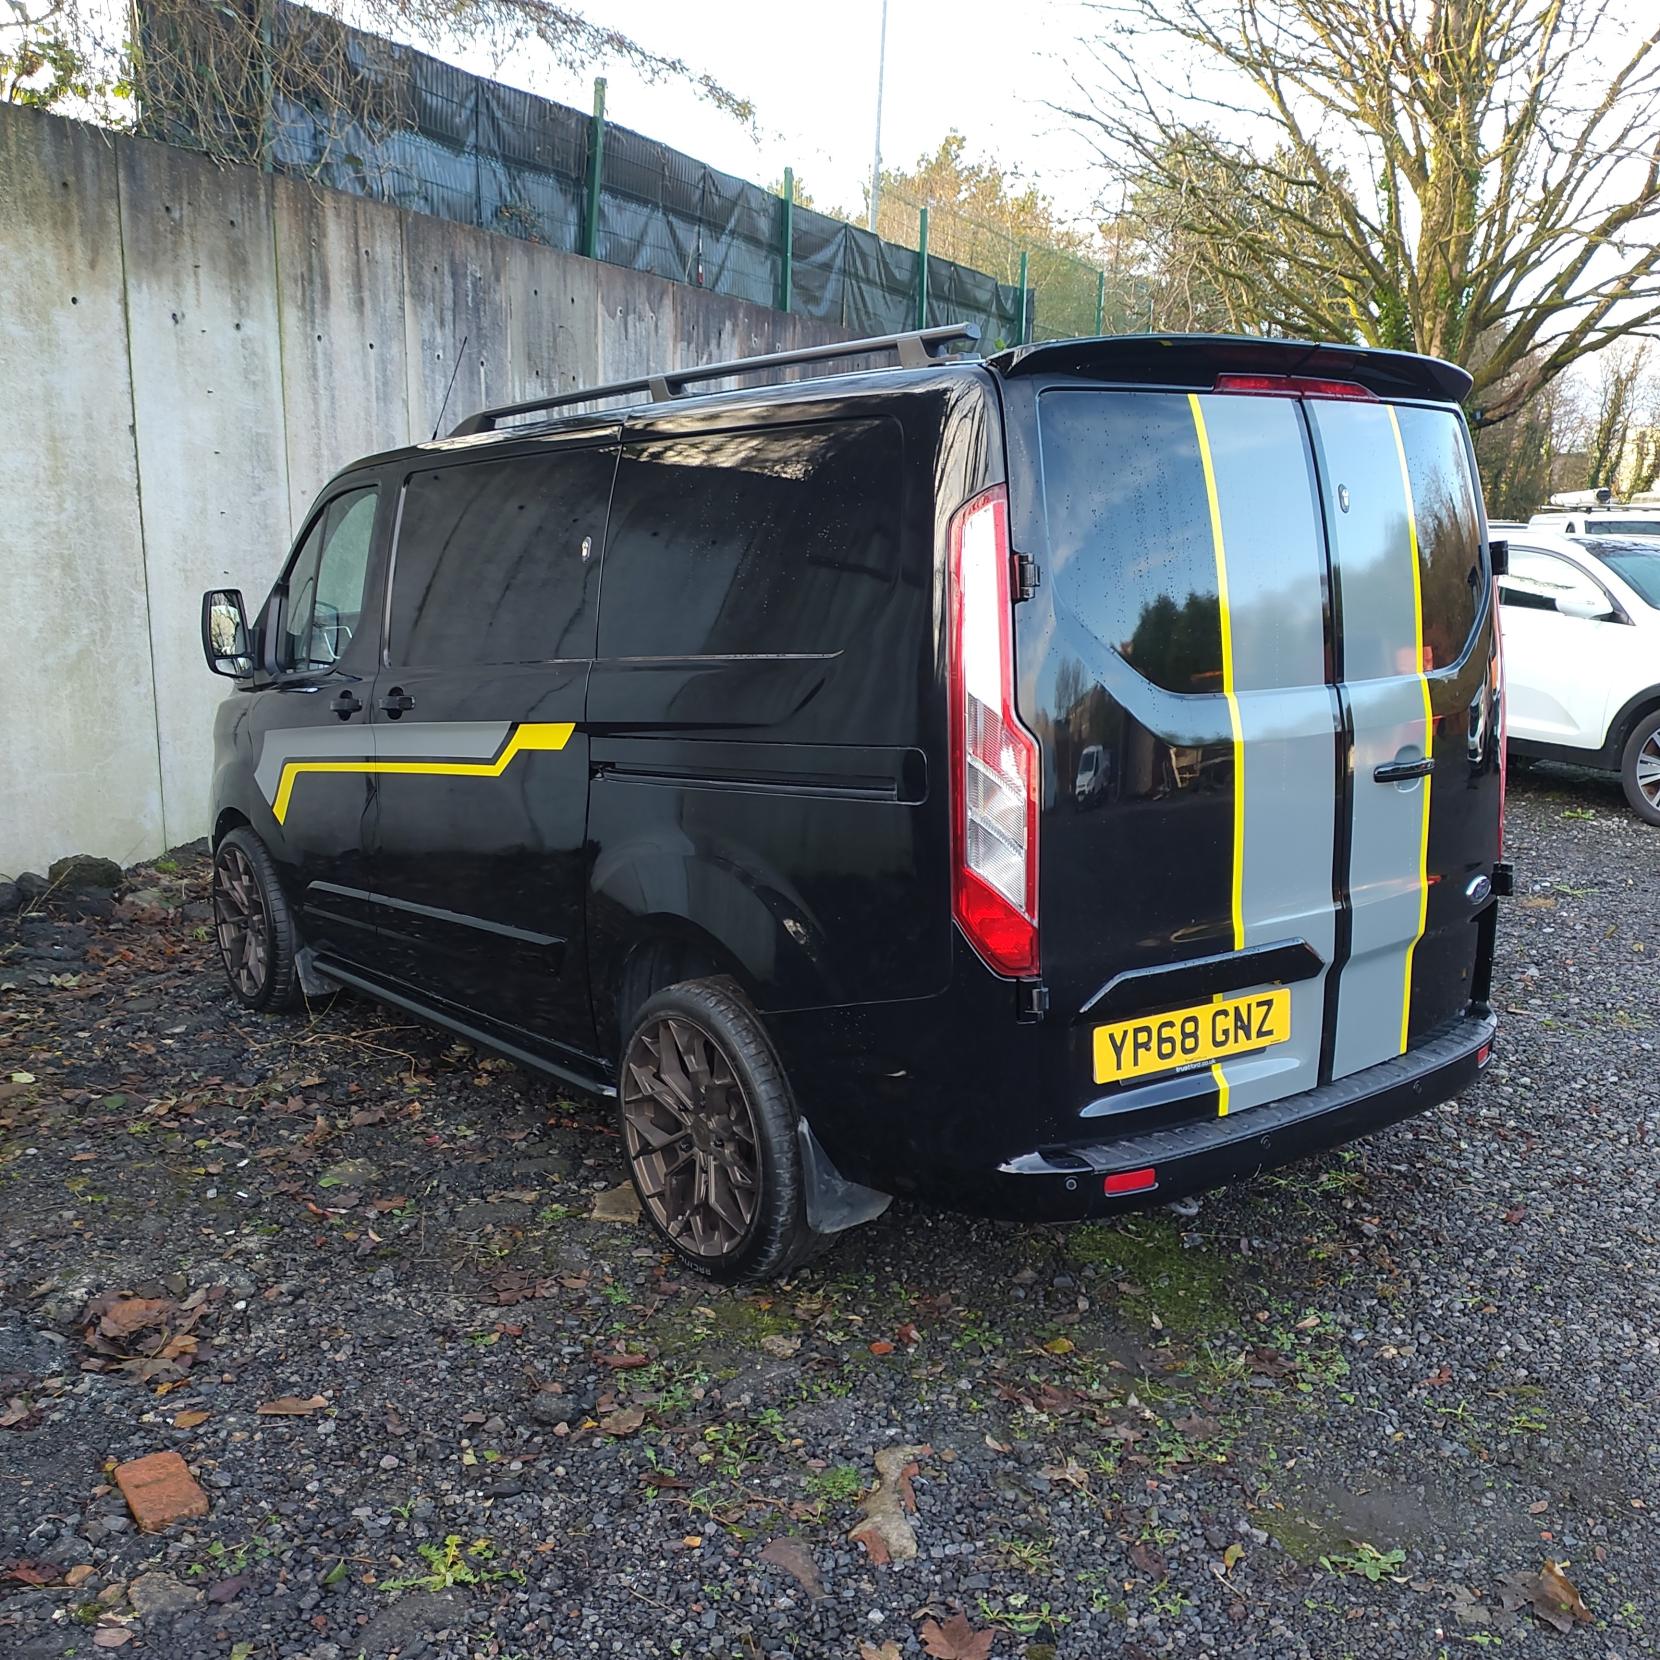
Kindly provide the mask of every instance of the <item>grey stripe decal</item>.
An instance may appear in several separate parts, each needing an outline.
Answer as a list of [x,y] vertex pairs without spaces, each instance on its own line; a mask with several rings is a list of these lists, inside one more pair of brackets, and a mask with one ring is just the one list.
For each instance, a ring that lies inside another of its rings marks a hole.
[[[1216,480],[1229,589],[1234,674],[1243,749],[1244,822],[1241,903],[1245,947],[1302,936],[1327,963],[1332,956],[1335,928],[1330,878],[1335,817],[1332,698],[1325,680],[1322,544],[1299,409],[1293,400],[1221,395],[1201,398]],[[1317,977],[1291,985],[1291,1040],[1268,1051],[1223,1064],[1231,1113],[1315,1086],[1319,1079],[1325,969]]]
[[511,722],[409,722],[402,720],[368,724],[347,722],[332,726],[312,725],[269,729],[263,734],[254,780],[268,803],[274,802],[284,764],[297,760],[340,760],[382,758],[487,760],[496,755],[508,737]]
[[1343,621],[1344,678],[1351,704],[1355,736],[1352,764],[1353,824],[1348,870],[1353,926],[1351,958],[1340,971],[1332,1076],[1342,1077],[1400,1053],[1407,956],[1416,933],[1420,894],[1418,873],[1424,781],[1384,786],[1371,777],[1377,764],[1422,754],[1423,706],[1416,661],[1417,615],[1413,577],[1410,508],[1389,409],[1377,404],[1328,402],[1309,405],[1324,465],[1334,564]]

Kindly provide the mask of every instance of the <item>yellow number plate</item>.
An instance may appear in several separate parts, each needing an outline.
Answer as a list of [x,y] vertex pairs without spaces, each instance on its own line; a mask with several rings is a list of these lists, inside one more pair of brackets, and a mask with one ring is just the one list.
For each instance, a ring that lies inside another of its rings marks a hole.
[[1097,1027],[1093,1033],[1095,1082],[1112,1083],[1170,1069],[1219,1060],[1283,1043],[1290,1035],[1290,990],[1283,987],[1271,991],[1246,995]]

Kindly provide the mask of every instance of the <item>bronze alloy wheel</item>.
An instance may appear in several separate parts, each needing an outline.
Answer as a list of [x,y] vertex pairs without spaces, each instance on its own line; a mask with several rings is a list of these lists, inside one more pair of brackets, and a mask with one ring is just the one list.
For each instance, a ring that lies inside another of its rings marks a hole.
[[232,841],[222,845],[214,866],[213,897],[217,939],[226,972],[248,1002],[257,999],[265,987],[270,958],[271,936],[270,920],[253,866],[244,850]]
[[752,1231],[759,1199],[761,1164],[754,1111],[721,1045],[698,1025],[678,1015],[665,1015],[637,1030],[625,1058],[620,1100],[627,1147],[638,1189],[659,1227],[683,1249],[698,1257],[715,1259],[729,1257]]

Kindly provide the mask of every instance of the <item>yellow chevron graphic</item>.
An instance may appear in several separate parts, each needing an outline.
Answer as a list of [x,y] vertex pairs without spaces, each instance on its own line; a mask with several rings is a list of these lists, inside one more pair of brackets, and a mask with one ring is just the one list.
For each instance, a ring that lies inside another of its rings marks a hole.
[[500,777],[518,754],[528,751],[560,751],[574,732],[574,722],[526,723],[518,725],[499,754],[490,761],[421,760],[402,759],[329,761],[294,760],[283,764],[272,812],[279,825],[285,821],[296,779],[303,773],[397,774],[489,778]]

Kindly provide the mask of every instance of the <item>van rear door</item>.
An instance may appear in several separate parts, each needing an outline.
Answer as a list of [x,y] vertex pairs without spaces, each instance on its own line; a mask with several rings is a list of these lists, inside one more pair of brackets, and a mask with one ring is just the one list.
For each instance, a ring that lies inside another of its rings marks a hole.
[[1479,912],[1497,847],[1496,715],[1491,580],[1479,497],[1462,417],[1454,408],[1366,400],[1309,399],[1305,404],[1325,486],[1325,514],[1335,580],[1336,664],[1340,694],[1351,736],[1349,831],[1338,973],[1329,1008],[1330,1075],[1341,1077],[1399,1054],[1461,1011],[1470,999]]
[[[1456,410],[1391,407],[1367,395],[1316,398],[1219,384],[1204,391],[1090,385],[1068,377],[1011,397],[1010,430],[1037,431],[1035,454],[1011,454],[1013,545],[1040,563],[1036,602],[1017,607],[1018,705],[1044,748],[1040,872],[1040,965],[1052,1008],[1074,1023],[1086,1114],[1138,1126],[1242,1109],[1301,1092],[1393,1055],[1468,1002],[1477,946],[1469,903],[1442,903],[1496,849],[1497,783],[1490,720],[1479,733],[1488,790],[1473,787],[1471,690],[1490,699],[1486,595],[1479,514]],[[1102,803],[1082,812],[1073,785],[1084,751],[1099,744],[1107,761]],[[1430,712],[1441,774],[1424,780]],[[1418,520],[1408,510],[1408,478],[1420,482]],[[1448,807],[1427,818],[1430,791]]]

